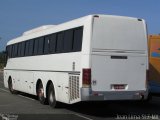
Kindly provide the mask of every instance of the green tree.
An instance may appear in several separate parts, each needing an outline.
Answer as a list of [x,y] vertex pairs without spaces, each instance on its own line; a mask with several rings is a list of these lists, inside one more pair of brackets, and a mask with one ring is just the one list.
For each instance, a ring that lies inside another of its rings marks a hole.
[[6,63],[6,52],[5,51],[1,51],[0,54],[0,69],[3,69]]

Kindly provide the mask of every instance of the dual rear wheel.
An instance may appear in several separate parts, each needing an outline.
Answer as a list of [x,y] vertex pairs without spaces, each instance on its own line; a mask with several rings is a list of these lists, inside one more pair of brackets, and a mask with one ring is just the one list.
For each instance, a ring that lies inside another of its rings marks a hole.
[[57,101],[56,100],[54,87],[52,83],[50,84],[48,89],[47,92],[46,99],[44,96],[44,91],[43,84],[41,83],[39,83],[37,91],[37,95],[39,100],[41,104],[48,104],[53,108],[57,107]]
[[52,83],[49,85],[48,93],[48,97],[46,98],[48,98],[48,102],[51,107],[53,108],[57,107],[57,101],[56,100],[54,87]]
[[46,98],[44,96],[44,90],[42,82],[41,81],[38,85],[37,92],[38,100],[39,100],[41,104],[46,104]]
[[[44,97],[44,88],[42,83],[41,81],[38,85],[37,92],[38,100],[39,100],[41,104],[47,104],[47,103],[53,108],[57,107],[58,104],[56,100],[54,87],[53,83],[50,83],[49,87],[47,91],[47,98]],[[13,89],[13,82],[11,76],[8,81],[8,86],[9,90],[12,94],[16,94],[17,92],[17,91]]]

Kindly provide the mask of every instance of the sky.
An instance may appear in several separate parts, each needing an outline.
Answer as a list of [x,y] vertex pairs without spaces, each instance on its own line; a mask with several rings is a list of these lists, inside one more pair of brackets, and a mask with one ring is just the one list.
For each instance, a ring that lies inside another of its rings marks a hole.
[[25,31],[38,27],[43,25],[58,24],[74,19],[91,14],[103,14],[114,15],[127,16],[141,18],[145,19],[147,23],[148,29],[148,33],[151,34],[159,34],[160,32],[160,0],[0,0],[0,51],[4,50],[7,42],[12,39],[22,35]]

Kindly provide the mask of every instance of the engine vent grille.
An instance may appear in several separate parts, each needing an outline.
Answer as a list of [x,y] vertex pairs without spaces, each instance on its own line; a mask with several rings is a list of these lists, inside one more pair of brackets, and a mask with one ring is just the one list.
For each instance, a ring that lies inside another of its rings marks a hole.
[[77,99],[81,96],[78,95],[80,94],[79,91],[79,76],[69,76],[69,89],[70,101],[72,101]]

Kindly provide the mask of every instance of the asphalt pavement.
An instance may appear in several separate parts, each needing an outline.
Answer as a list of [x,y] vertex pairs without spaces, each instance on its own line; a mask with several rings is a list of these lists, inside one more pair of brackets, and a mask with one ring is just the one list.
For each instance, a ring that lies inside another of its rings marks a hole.
[[160,119],[160,97],[154,96],[153,97],[151,101],[147,103],[143,102],[129,101],[118,101],[96,102],[81,102],[76,104],[70,105],[62,104],[62,106],[58,108],[53,109],[49,106],[40,104],[36,97],[34,96],[23,93],[21,93],[14,95],[9,92],[8,89],[4,88],[3,81],[3,73],[4,72],[0,71],[0,120],[2,118],[6,120],[10,120],[6,118],[9,118],[15,120],[49,120],[53,119],[58,120],[103,120],[112,118],[113,119],[149,119],[153,119],[155,120]]

